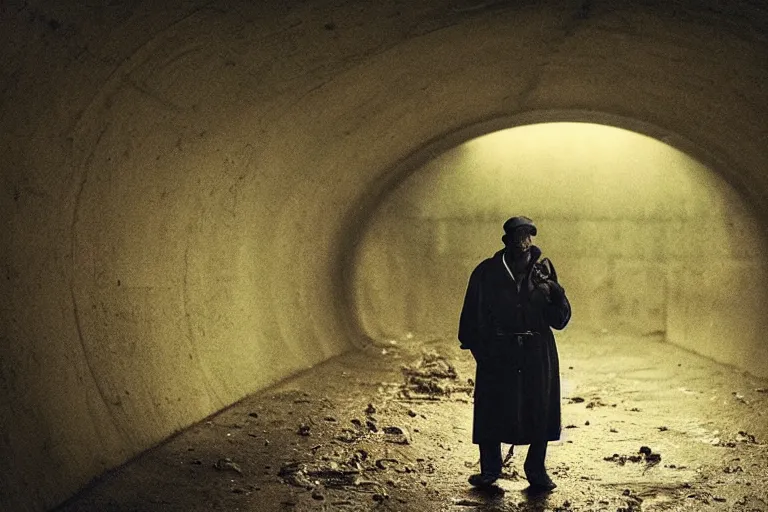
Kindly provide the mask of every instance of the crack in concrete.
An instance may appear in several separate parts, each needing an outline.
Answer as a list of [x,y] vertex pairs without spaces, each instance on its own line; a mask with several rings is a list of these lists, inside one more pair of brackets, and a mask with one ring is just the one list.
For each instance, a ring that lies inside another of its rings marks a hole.
[[153,91],[147,87],[140,84],[126,75],[123,78],[123,82],[150,99],[156,102],[168,110],[178,113],[185,111],[182,107],[160,96],[157,92]]

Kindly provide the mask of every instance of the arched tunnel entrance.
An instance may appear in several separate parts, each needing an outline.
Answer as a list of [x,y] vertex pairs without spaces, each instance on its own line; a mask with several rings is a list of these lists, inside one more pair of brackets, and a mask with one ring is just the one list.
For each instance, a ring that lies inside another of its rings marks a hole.
[[[659,337],[708,357],[765,376],[767,370],[751,356],[762,344],[768,295],[764,292],[766,243],[764,233],[751,208],[721,176],[687,154],[649,136],[602,124],[554,122],[525,125],[480,136],[440,154],[434,146],[421,151],[413,158],[418,161],[426,154],[438,155],[403,179],[376,208],[357,247],[351,295],[365,333],[376,340],[416,335],[421,339],[454,337],[467,279],[474,267],[501,247],[500,225],[515,212],[537,219],[544,247],[569,279],[569,293],[579,308],[569,330]],[[645,127],[644,131],[671,141],[679,138],[657,128]],[[640,125],[636,122],[613,118],[614,125]],[[698,151],[689,143],[677,142],[690,151]],[[724,343],[736,333],[737,342]],[[607,117],[581,113],[586,117]]]
[[[359,242],[396,218],[380,202],[404,176],[452,146],[505,127],[543,122],[541,112],[579,112],[553,120],[614,123],[581,115],[600,112],[612,119],[640,119],[642,126],[617,125],[661,139],[646,126],[663,127],[680,138],[668,141],[720,174],[750,206],[758,226],[766,226],[768,197],[766,11],[758,2],[701,0],[658,2],[557,0],[551,3],[456,0],[357,2],[223,2],[210,0],[88,3],[37,0],[0,3],[0,461],[0,509],[40,511],[57,506],[93,480],[190,427],[208,429],[226,443],[190,457],[184,435],[140,459],[172,454],[134,481],[137,492],[121,501],[102,494],[94,509],[174,508],[151,481],[173,488],[163,467],[224,477],[215,488],[227,495],[214,508],[242,496],[257,510],[265,509],[253,480],[234,485],[232,479],[269,472],[269,484],[283,484],[277,470],[297,452],[336,457],[310,444],[331,421],[309,424],[311,436],[303,436],[291,418],[308,400],[286,379],[310,368],[343,394],[372,379],[387,392],[395,377],[381,365],[357,375],[354,367],[389,355],[407,358],[407,333],[420,329],[431,336],[447,331],[449,320],[433,320],[420,308],[382,310],[395,295],[380,292],[407,274],[388,267],[373,280],[352,271],[379,265]],[[680,312],[666,305],[664,335],[673,342],[711,337],[727,329],[712,316],[749,322],[761,303],[717,302],[711,277],[728,275],[739,281],[722,285],[748,298],[762,278],[745,272],[763,252],[741,260],[719,244],[718,274],[691,274],[666,267],[670,276],[705,283]],[[598,271],[593,281],[574,284],[588,327],[630,332],[654,316],[643,308],[637,317],[604,310],[591,294],[609,290],[620,298],[651,280],[657,266],[618,257]],[[397,474],[418,475],[416,490],[431,485],[427,475],[471,471],[471,446],[459,451],[460,429],[456,438],[438,439]],[[760,324],[749,323],[751,331],[727,349],[696,339],[700,353],[764,377],[767,358],[760,348]],[[760,479],[760,440],[728,431],[713,447],[755,451],[719,453],[711,461],[741,456],[743,464],[727,464]],[[437,402],[446,416],[398,408],[428,433],[434,420],[459,427],[470,400],[457,394],[456,401]],[[542,213],[542,243],[557,253],[564,275],[579,267],[562,243],[567,222]],[[212,415],[252,395],[260,405],[238,419]],[[721,495],[742,509],[761,497],[743,485]],[[429,232],[433,255],[450,246],[451,226]],[[763,394],[733,390],[736,403],[756,412]],[[284,506],[353,506],[303,495]],[[456,465],[440,466],[439,444],[461,452]],[[229,439],[257,441],[242,461]],[[447,354],[464,379],[472,370],[461,354]],[[405,336],[400,345],[364,344],[365,338]],[[181,484],[195,500],[210,486]],[[410,505],[374,492],[385,506],[406,508]],[[718,391],[680,395],[704,401],[725,393]],[[580,224],[579,241],[593,240],[593,230]],[[745,376],[740,389],[763,389]],[[626,255],[643,253],[626,239]],[[710,491],[699,486],[690,493],[705,498]],[[360,411],[343,416],[366,424]],[[451,483],[441,494],[454,504]],[[454,284],[467,270],[455,268]],[[650,323],[644,334],[663,330]]]

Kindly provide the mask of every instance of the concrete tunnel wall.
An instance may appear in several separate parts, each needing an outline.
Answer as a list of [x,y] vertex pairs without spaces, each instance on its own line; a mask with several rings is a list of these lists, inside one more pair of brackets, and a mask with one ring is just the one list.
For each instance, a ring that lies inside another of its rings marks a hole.
[[768,220],[767,12],[759,3],[682,0],[674,2],[589,1],[509,2],[454,0],[406,3],[185,1],[108,3],[92,6],[70,1],[12,1],[0,4],[0,168],[2,176],[0,250],[0,461],[0,509],[41,510],[57,505],[94,477],[251,392],[355,346],[363,338],[348,297],[349,258],[363,225],[385,192],[430,154],[418,150],[441,138],[451,144],[510,125],[509,118],[577,120],[581,112],[616,116],[657,126],[704,151],[710,163],[756,208],[761,224]]
[[[532,217],[539,230],[534,242],[551,258],[574,307],[568,333],[579,332],[584,340],[606,332],[640,339],[663,339],[711,358],[768,378],[768,357],[763,350],[768,322],[765,312],[768,305],[768,246],[762,229],[738,194],[712,171],[684,153],[656,139],[610,126],[582,123],[546,123],[512,128],[483,136],[442,153],[402,181],[372,216],[356,251],[354,289],[362,326],[375,339],[455,339],[468,276],[479,262],[501,249],[502,224],[513,214],[524,213]],[[641,340],[629,349],[636,351],[648,350]]]

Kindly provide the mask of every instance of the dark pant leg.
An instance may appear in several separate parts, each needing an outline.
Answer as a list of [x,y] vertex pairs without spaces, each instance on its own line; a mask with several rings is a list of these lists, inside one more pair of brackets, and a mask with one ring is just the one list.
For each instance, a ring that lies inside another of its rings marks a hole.
[[481,473],[486,474],[498,475],[501,474],[502,465],[501,448],[501,442],[485,442],[479,444]]
[[538,441],[530,444],[524,465],[526,472],[531,472],[540,473],[545,471],[545,461],[548,444],[548,441]]

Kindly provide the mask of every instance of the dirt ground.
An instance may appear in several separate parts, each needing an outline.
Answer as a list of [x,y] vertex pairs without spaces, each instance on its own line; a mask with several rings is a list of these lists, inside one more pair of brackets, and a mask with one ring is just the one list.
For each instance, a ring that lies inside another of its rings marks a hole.
[[608,511],[625,512],[667,510],[768,511],[768,427],[764,416],[768,402],[768,383],[654,339],[557,333],[561,362],[564,427],[561,442],[551,443],[546,464],[558,487],[550,493],[533,495],[521,473],[526,447],[516,447],[499,485],[484,493],[470,487],[466,477],[479,470],[477,447],[471,443],[473,360],[454,340],[394,340],[341,356],[247,399],[193,427],[102,478],[57,510],[113,512],[144,511],[294,511],[317,510],[439,511]]

